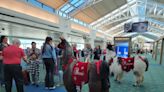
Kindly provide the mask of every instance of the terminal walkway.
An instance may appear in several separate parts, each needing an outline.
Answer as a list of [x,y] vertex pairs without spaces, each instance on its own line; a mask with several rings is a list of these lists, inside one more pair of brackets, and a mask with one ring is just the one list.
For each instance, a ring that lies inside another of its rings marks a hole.
[[[147,56],[150,63],[149,69],[148,72],[145,73],[145,78],[143,86],[139,87],[134,87],[132,86],[134,82],[134,77],[132,72],[125,74],[124,76],[121,84],[116,83],[114,80],[114,78],[110,78],[111,84],[110,92],[163,92],[164,84],[164,63],[163,65],[159,65],[158,62],[157,62],[153,59],[152,59],[151,55],[145,55]],[[29,86],[25,86],[25,92],[66,92],[66,89],[65,91],[64,86],[60,86],[58,87],[54,90],[46,90],[44,87],[43,83],[42,82],[38,88],[31,85]],[[88,92],[88,88],[86,84],[82,92]],[[0,87],[0,92],[5,92],[4,88],[2,87]],[[44,76],[43,72],[41,75],[41,80],[43,80]],[[16,89],[14,85],[12,92],[16,92]]]

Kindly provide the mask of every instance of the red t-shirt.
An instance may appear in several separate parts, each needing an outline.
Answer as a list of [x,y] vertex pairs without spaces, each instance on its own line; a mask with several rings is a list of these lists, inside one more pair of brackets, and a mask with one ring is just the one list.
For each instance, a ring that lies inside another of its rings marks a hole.
[[6,64],[20,64],[21,62],[21,58],[23,58],[25,56],[24,51],[20,48],[13,45],[9,46],[5,48],[4,47],[3,54],[3,63]]

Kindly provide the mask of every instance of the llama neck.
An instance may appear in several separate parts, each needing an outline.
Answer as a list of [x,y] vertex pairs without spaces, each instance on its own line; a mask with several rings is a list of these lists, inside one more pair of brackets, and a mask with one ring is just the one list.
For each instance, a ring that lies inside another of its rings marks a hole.
[[69,68],[72,62],[73,62],[74,58],[70,57],[68,57],[68,59],[63,60],[64,62],[63,61],[62,66],[64,71],[68,69],[68,66]]

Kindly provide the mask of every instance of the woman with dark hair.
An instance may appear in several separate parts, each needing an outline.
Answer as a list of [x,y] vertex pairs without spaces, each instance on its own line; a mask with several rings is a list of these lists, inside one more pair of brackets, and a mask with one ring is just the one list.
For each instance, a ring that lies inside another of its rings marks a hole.
[[7,42],[8,41],[7,37],[3,35],[3,36],[0,37],[0,84],[3,85],[4,85],[4,75],[3,62],[2,52],[5,47],[9,46]]
[[50,37],[46,37],[45,43],[43,45],[42,51],[42,55],[43,61],[46,67],[46,72],[45,81],[45,85],[46,89],[55,89],[54,82],[54,78],[53,73],[54,75],[54,69],[56,61],[56,52],[52,45],[52,38]]

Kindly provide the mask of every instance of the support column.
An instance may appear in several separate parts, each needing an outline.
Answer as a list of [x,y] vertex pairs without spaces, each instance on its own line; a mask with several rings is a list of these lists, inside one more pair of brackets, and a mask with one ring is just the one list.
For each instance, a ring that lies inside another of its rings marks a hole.
[[8,29],[7,29],[9,33],[8,36],[8,40],[10,45],[12,43],[13,35],[13,29],[12,31],[13,27],[10,23],[8,26]]
[[89,38],[90,38],[89,43],[90,43],[92,48],[95,48],[95,44],[94,44],[96,37],[96,31],[92,30],[90,33]]
[[158,50],[158,40],[156,43],[155,55],[155,60],[157,60]]
[[104,37],[103,42],[102,49],[106,49],[107,43],[107,39],[108,38]]
[[164,37],[162,40],[161,50],[160,57],[160,63],[161,65],[163,60],[164,62],[163,58],[164,60],[163,55],[164,57]]
[[67,34],[71,32],[71,21],[67,19],[63,18],[60,17],[60,24],[59,22],[60,26],[60,31],[64,33],[62,35],[66,38],[64,39],[68,39],[69,35]]

